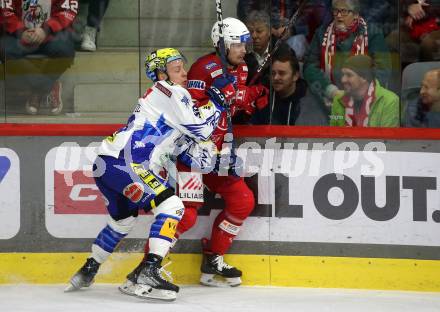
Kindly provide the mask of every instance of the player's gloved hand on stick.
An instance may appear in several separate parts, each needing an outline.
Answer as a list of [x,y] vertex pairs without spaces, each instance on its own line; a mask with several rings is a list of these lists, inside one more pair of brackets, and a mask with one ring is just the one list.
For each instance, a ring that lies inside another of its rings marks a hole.
[[213,86],[212,86],[207,89],[206,88],[206,93],[210,99],[216,106],[220,111],[224,111],[228,108],[230,104],[229,103],[226,99],[224,94],[217,88]]
[[235,84],[235,78],[233,75],[227,74],[222,74],[222,75],[213,80],[212,85],[222,91],[227,101],[230,102],[235,98],[236,91]]

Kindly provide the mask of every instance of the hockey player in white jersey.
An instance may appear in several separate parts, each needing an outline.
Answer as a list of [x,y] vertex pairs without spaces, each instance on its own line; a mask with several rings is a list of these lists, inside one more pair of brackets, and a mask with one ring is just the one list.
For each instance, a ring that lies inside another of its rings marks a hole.
[[163,169],[167,169],[170,155],[176,154],[176,147],[185,135],[195,142],[206,142],[217,125],[221,112],[225,109],[227,104],[221,92],[214,88],[208,91],[211,100],[202,109],[194,106],[190,95],[185,88],[187,81],[183,55],[175,49],[167,48],[155,51],[147,56],[145,61],[146,75],[155,83],[138,102],[126,126],[104,140],[99,148],[98,155],[93,167],[96,184],[107,200],[107,207],[110,217],[106,227],[99,233],[92,246],[92,253],[83,266],[71,279],[66,291],[76,290],[92,284],[100,266],[110,255],[119,243],[132,229],[137,219],[139,209],[152,210],[155,220],[150,229],[149,239],[150,251],[148,258],[137,279],[136,295],[143,298],[166,300],[170,301],[175,300],[179,288],[161,276],[162,268],[161,263],[170,248],[177,225],[184,213],[184,205],[170,184],[160,173]]

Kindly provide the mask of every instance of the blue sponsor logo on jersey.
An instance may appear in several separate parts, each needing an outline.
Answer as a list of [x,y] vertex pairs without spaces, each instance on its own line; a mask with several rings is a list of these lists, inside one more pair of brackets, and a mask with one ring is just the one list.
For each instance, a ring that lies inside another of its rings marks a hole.
[[205,66],[206,69],[209,70],[215,67],[216,66],[218,66],[218,64],[214,62],[210,62],[212,63],[209,63],[206,65]]
[[182,99],[181,100],[181,101],[186,107],[190,105],[190,101],[187,96],[184,95]]
[[204,90],[206,85],[204,81],[198,80],[189,80],[187,84],[187,88],[189,89],[193,89]]
[[0,156],[0,184],[8,172],[11,166],[11,163],[9,159],[5,156]]

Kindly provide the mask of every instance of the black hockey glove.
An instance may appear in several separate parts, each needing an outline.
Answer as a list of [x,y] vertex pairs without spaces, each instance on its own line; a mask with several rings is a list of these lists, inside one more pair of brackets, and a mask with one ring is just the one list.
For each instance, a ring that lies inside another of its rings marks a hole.
[[213,86],[212,86],[207,89],[206,88],[206,93],[210,99],[216,106],[220,111],[222,111],[226,110],[229,106],[228,102],[227,102],[225,97],[223,93],[217,88]]

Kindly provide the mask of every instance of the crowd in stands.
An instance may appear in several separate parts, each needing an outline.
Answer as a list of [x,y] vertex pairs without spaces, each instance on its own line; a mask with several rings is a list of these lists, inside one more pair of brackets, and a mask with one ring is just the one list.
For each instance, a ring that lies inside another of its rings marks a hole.
[[[48,108],[50,114],[55,115],[60,114],[63,108],[62,93],[62,85],[59,78],[72,64],[75,56],[75,42],[73,25],[77,17],[80,7],[79,0],[1,0],[0,14],[1,42],[1,59],[7,62],[6,71],[6,90],[15,90],[9,93],[13,96],[6,102],[14,102],[14,98],[22,100],[14,95],[18,92],[25,94],[25,109],[28,114],[34,115],[38,113],[42,105]],[[96,37],[100,24],[110,0],[89,0],[87,21],[82,38],[81,49],[87,51],[96,51]]]
[[[286,0],[237,0],[236,15],[246,26],[252,38],[253,49],[246,54],[245,59],[248,69],[247,83],[262,85],[268,90],[268,104],[255,110],[252,115],[235,115],[234,122],[243,124],[320,125],[370,127],[440,127],[440,0],[310,0],[306,1]],[[96,50],[97,36],[110,0],[83,1],[73,0],[1,0],[0,30],[1,34],[1,60],[8,63],[6,74],[6,90],[19,90],[26,93],[25,109],[28,114],[38,114],[41,106],[49,107],[49,114],[60,114],[63,108],[61,92],[62,88],[59,78],[73,62],[76,50],[92,52]],[[405,80],[403,69],[407,66],[427,62],[429,66],[414,66],[414,73],[405,73],[419,78],[419,87],[410,94],[402,89],[401,82]],[[74,34],[73,27],[79,11],[83,6],[88,8],[87,22],[77,43]],[[265,63],[265,58],[270,53],[270,60],[254,80],[258,68]],[[288,22],[296,12],[298,16],[293,24]]]

